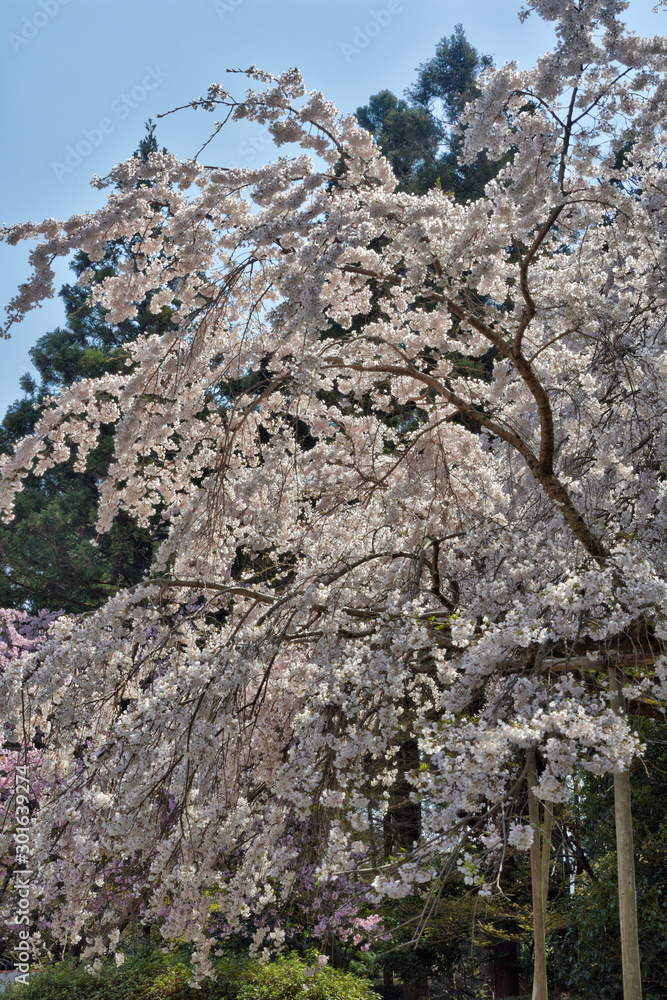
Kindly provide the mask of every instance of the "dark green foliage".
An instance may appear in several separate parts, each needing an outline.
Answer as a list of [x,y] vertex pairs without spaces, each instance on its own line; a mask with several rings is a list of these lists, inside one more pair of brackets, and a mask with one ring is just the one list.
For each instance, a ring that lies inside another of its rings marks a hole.
[[361,125],[369,130],[392,165],[402,189],[416,193],[422,193],[437,185],[453,194],[460,201],[479,197],[483,192],[484,186],[497,172],[498,164],[490,163],[483,154],[471,165],[460,164],[462,137],[458,124],[465,105],[478,94],[476,82],[480,73],[491,64],[491,58],[478,52],[467,40],[459,23],[450,37],[443,38],[437,45],[435,55],[418,68],[416,82],[406,90],[406,100],[399,99],[389,90],[381,91],[370,98],[368,105],[357,109],[357,117]]
[[186,950],[177,950],[167,955],[156,949],[135,951],[118,969],[112,961],[105,961],[99,975],[94,976],[69,960],[32,973],[28,985],[9,985],[3,995],[6,1000],[128,1000],[372,1000],[376,995],[367,982],[347,973],[327,967],[318,972],[313,972],[314,954],[308,960],[294,956],[283,957],[267,964],[231,957],[213,961],[219,980],[205,979],[198,990],[191,985],[191,973]]
[[0,579],[0,601],[4,607],[23,607],[33,611],[45,607],[74,612],[89,610],[101,604],[120,587],[135,584],[150,563],[153,542],[149,533],[138,528],[130,518],[121,514],[116,520],[109,534],[101,537],[94,547],[98,478],[93,472],[75,473],[69,463],[38,478],[31,478],[17,501],[15,521],[0,528],[0,556],[2,560],[2,575]]
[[399,99],[388,89],[370,97],[368,106],[357,109],[357,117],[360,124],[372,133],[383,153],[389,160],[396,175],[403,187],[411,189],[413,177],[430,168],[437,162],[437,155],[441,140],[441,130],[429,111],[421,107],[410,107],[406,101]]
[[407,91],[408,96],[415,104],[432,110],[434,102],[440,102],[442,107],[442,120],[449,126],[456,124],[466,104],[478,94],[476,80],[481,72],[493,64],[489,55],[482,55],[467,41],[462,24],[457,24],[451,36],[443,39],[437,44],[435,56],[419,66],[417,80]]

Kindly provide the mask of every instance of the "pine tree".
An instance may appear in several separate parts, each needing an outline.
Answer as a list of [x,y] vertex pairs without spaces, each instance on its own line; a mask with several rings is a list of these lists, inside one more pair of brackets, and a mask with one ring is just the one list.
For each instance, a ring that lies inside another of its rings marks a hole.
[[356,113],[360,124],[369,130],[391,163],[403,189],[415,193],[422,193],[435,186],[451,192],[461,201],[481,196],[486,182],[493,177],[499,167],[482,154],[470,166],[459,163],[462,136],[457,126],[463,108],[478,93],[477,80],[481,72],[492,64],[491,56],[481,54],[467,41],[462,25],[457,24],[451,36],[441,39],[432,58],[418,67],[416,82],[406,90],[406,100],[397,98],[390,90],[384,90],[372,96],[367,105],[358,108]]

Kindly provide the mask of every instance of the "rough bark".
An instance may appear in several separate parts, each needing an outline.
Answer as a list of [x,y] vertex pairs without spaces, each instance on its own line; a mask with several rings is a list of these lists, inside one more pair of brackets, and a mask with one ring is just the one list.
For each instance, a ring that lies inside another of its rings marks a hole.
[[420,759],[418,740],[409,738],[401,744],[397,756],[397,774],[395,783],[392,787],[389,807],[384,819],[384,850],[387,857],[399,850],[411,851],[419,840],[421,833],[421,804],[410,800],[413,787],[406,778],[406,773],[419,768]]

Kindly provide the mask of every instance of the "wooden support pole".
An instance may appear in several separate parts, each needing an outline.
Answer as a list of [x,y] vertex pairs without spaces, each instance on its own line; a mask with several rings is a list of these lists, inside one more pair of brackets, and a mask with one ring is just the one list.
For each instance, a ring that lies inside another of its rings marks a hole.
[[[543,834],[540,818],[540,803],[532,791],[537,782],[536,763],[536,752],[534,748],[528,751],[527,770],[529,817],[533,832],[533,839],[530,850],[534,946],[534,968],[532,1000],[548,1000],[547,968],[546,959],[546,898],[542,844]],[[548,879],[548,859],[546,869]],[[548,847],[545,852],[548,856]]]
[[[619,912],[623,979],[623,1000],[642,1000],[641,971],[638,932],[637,901],[635,877],[630,771],[614,772],[614,800],[617,856]],[[609,677],[612,694],[612,706],[617,713],[624,714],[624,704],[618,668],[610,665]]]

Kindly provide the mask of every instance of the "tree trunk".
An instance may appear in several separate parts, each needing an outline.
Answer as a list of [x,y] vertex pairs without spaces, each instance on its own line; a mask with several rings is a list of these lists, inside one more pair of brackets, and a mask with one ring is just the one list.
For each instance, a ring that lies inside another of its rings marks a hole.
[[495,944],[493,950],[493,981],[494,997],[498,1000],[509,997],[515,997],[519,995],[520,989],[517,959],[517,943],[512,941],[506,941]]
[[[536,750],[531,748],[528,755],[527,773],[529,812],[530,823],[533,829],[533,839],[530,851],[534,937],[534,968],[532,1000],[548,1000],[547,968],[546,959],[546,894],[544,874],[545,868],[548,876],[548,853],[550,845],[543,836],[542,825],[540,818],[540,803],[533,793],[533,788],[537,782],[536,763]],[[547,856],[546,866],[543,859],[545,852]],[[552,813],[549,808],[544,819]]]
[[[389,808],[385,815],[383,828],[385,857],[389,857],[401,851],[411,852],[419,842],[421,835],[421,804],[410,800],[413,787],[406,777],[406,772],[419,769],[420,760],[419,745],[417,739],[407,739],[400,746],[396,755],[397,775],[390,792]],[[425,1000],[428,996],[428,977],[418,968],[401,974],[403,981],[403,1000]]]
[[[623,983],[623,1000],[642,1000],[642,995],[635,874],[631,797],[630,771],[614,773],[614,795],[618,882],[619,912],[621,939]],[[624,702],[617,668],[609,667],[609,676],[612,693],[612,706],[617,713],[622,714],[624,710]]]
[[406,772],[419,769],[420,762],[419,745],[417,739],[408,739],[401,744],[396,756],[397,776],[390,792],[389,808],[384,818],[384,846],[385,856],[389,857],[399,850],[411,851],[419,841],[421,834],[421,803],[410,800],[410,796],[414,789],[406,777]]
[[[498,942],[493,946],[490,972],[493,984],[493,994],[495,998],[516,997],[522,992],[518,964],[519,955],[517,939],[520,933],[516,919],[509,918],[498,923],[497,927],[507,935],[507,940]],[[516,856],[510,852],[504,856],[499,876],[499,885],[504,896],[511,903],[517,901]]]
[[428,978],[424,973],[418,972],[408,981],[404,981],[403,992],[403,996],[404,1000],[428,1000]]

